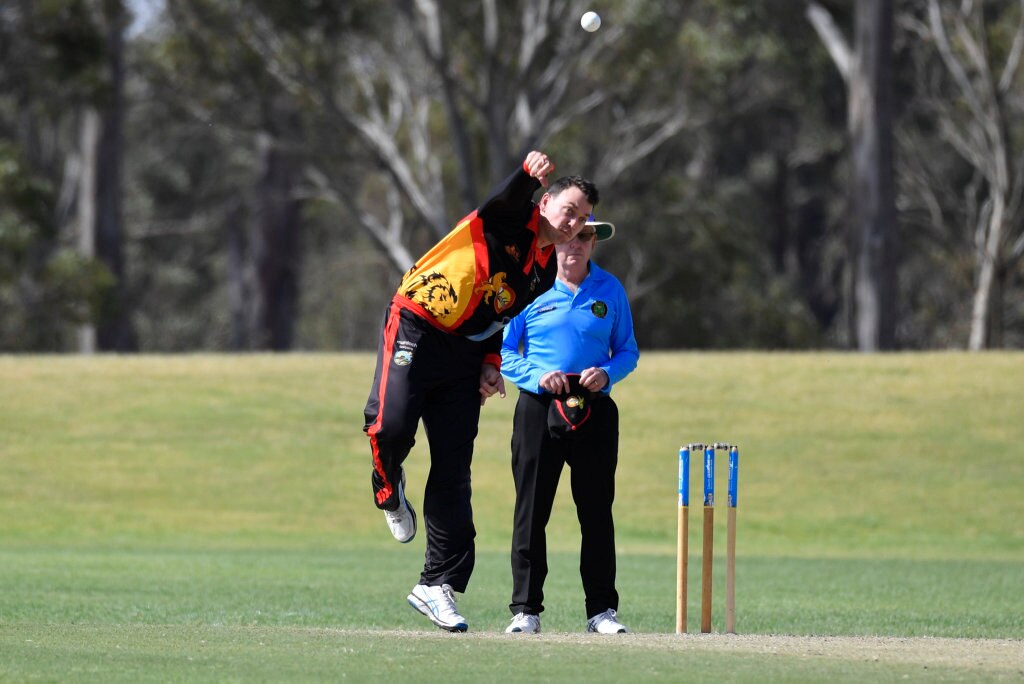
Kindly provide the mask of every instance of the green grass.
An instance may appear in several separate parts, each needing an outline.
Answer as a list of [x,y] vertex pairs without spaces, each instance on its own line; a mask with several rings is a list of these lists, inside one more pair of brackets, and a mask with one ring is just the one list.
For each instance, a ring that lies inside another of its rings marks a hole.
[[[546,682],[585,681],[797,681],[886,682],[925,677],[934,681],[979,681],[977,669],[874,661],[844,662],[815,656],[730,654],[724,677],[721,654],[651,646],[628,637],[614,643],[607,640],[561,644],[535,637],[518,641],[456,637],[435,633],[384,638],[372,633],[346,633],[331,629],[285,628],[178,627],[172,626],[136,628],[116,627],[85,628],[72,625],[53,630],[23,631],[24,640],[6,651],[14,657],[14,666],[0,665],[0,674],[13,679],[74,679],[84,681],[166,681],[170,679],[222,681],[265,681],[269,670],[273,680],[366,681],[385,679],[432,682],[502,682],[514,677]],[[625,675],[612,675],[606,664],[614,661]],[[25,669],[20,663],[42,661],[40,668]],[[0,639],[7,635],[0,625]]]
[[[479,563],[461,606],[475,632],[460,638],[435,633],[403,600],[422,563],[423,536],[406,546],[395,545],[370,499],[368,446],[360,429],[373,358],[357,355],[115,357],[0,357],[0,680],[364,680],[404,671],[429,681],[430,668],[443,662],[455,681],[504,680],[512,671],[550,680],[674,679],[682,658],[706,680],[893,680],[922,674],[921,664],[694,650],[691,641],[510,642],[496,635],[507,622],[512,493],[508,448],[514,394],[485,406],[473,472]],[[690,441],[730,441],[741,445],[737,579],[737,630],[745,634],[926,636],[1024,639],[1024,419],[1024,354],[652,354],[615,393],[623,417],[616,508],[620,595],[626,622],[641,635],[673,631],[677,450]],[[576,633],[584,622],[578,572],[579,529],[564,485],[549,527],[551,555],[544,624],[546,633]],[[408,461],[410,499],[419,502],[428,462],[423,435]],[[982,678],[1003,674],[966,663],[927,670],[939,679]],[[690,629],[698,616],[699,557],[690,562]],[[724,562],[716,561],[715,627],[723,625]],[[700,505],[691,510],[691,552],[699,552]],[[719,501],[724,501],[725,458],[718,458]],[[716,517],[716,536],[724,553],[725,513]],[[700,458],[693,459],[692,487],[700,485]]]
[[[794,681],[887,682],[926,677],[933,681],[980,681],[977,669],[876,661],[840,662],[830,658],[801,655],[736,654],[728,656],[728,669],[723,673],[721,654],[650,646],[628,637],[615,643],[605,640],[559,645],[540,637],[517,641],[455,637],[435,633],[384,638],[371,633],[340,633],[332,629],[288,628],[161,627],[128,629],[124,627],[84,628],[70,625],[55,632],[30,631],[24,644],[10,650],[16,664],[7,669],[11,679],[43,678],[103,681],[167,681],[167,672],[177,673],[173,679],[223,681],[264,681],[271,670],[276,681],[315,680],[325,681],[396,679],[403,681],[450,682],[509,681],[511,676],[546,682],[585,681]],[[46,663],[39,669],[25,670],[17,664],[44,657]],[[614,661],[625,675],[612,675],[606,667]],[[981,679],[1003,677],[997,674],[981,675]]]
[[[421,559],[422,544],[400,551],[370,550],[142,550],[22,549],[0,552],[0,613],[6,621],[106,625],[178,625],[335,627],[345,629],[419,629],[425,621],[402,600],[410,587],[409,573]],[[739,559],[737,598],[742,633],[755,633],[983,637],[1024,636],[1019,565],[1011,562],[867,560],[816,560],[756,557]],[[621,558],[619,588],[629,625],[641,633],[674,631],[674,557],[636,554]],[[486,552],[478,560],[478,575],[459,605],[472,615],[474,630],[497,631],[507,625],[509,571],[506,553]],[[576,555],[562,551],[552,556],[544,628],[553,632],[579,632],[584,623]],[[694,577],[689,599],[690,630],[697,631],[699,577]],[[713,611],[716,625],[724,624],[721,595]],[[720,562],[714,580],[719,588],[724,581]]]

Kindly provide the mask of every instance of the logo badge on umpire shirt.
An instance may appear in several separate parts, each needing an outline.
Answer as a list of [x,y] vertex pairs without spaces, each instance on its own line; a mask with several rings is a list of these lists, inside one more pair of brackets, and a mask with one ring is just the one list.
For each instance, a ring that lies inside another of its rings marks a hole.
[[591,311],[596,317],[600,318],[604,318],[607,314],[608,309],[606,304],[602,301],[595,301],[591,307]]

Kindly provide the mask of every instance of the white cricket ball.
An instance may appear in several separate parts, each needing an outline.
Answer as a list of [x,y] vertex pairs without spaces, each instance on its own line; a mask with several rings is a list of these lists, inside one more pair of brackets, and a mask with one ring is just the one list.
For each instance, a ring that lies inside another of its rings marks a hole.
[[589,32],[595,32],[601,27],[601,18],[596,12],[588,11],[581,18],[580,22],[583,29]]

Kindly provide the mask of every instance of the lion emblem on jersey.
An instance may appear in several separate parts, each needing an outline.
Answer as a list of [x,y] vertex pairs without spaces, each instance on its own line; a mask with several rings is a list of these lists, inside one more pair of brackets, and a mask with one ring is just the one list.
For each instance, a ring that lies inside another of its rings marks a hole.
[[434,272],[420,276],[420,282],[418,288],[411,294],[411,299],[433,314],[436,319],[443,320],[452,314],[458,301],[458,296],[455,289],[443,274]]
[[476,292],[483,292],[483,299],[484,303],[491,303],[493,298],[493,307],[496,312],[500,313],[511,307],[515,301],[516,296],[514,291],[507,284],[505,272],[498,272],[491,277],[490,280],[478,287]]

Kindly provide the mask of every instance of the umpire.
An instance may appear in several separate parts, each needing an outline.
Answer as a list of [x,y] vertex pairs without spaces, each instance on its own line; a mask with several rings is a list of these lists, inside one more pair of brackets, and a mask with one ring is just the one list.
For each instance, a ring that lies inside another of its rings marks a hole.
[[597,241],[614,236],[613,224],[590,221],[572,240],[555,246],[557,269],[555,285],[531,304],[505,328],[502,350],[502,373],[521,389],[514,416],[512,444],[512,466],[516,495],[511,555],[513,580],[510,633],[539,633],[543,602],[543,587],[547,574],[546,530],[563,465],[571,468],[571,487],[581,531],[580,571],[584,590],[587,631],[612,634],[629,631],[617,618],[619,598],[615,587],[616,559],[612,510],[618,449],[618,409],[610,394],[611,387],[635,369],[639,355],[627,296],[620,282],[589,259]]

